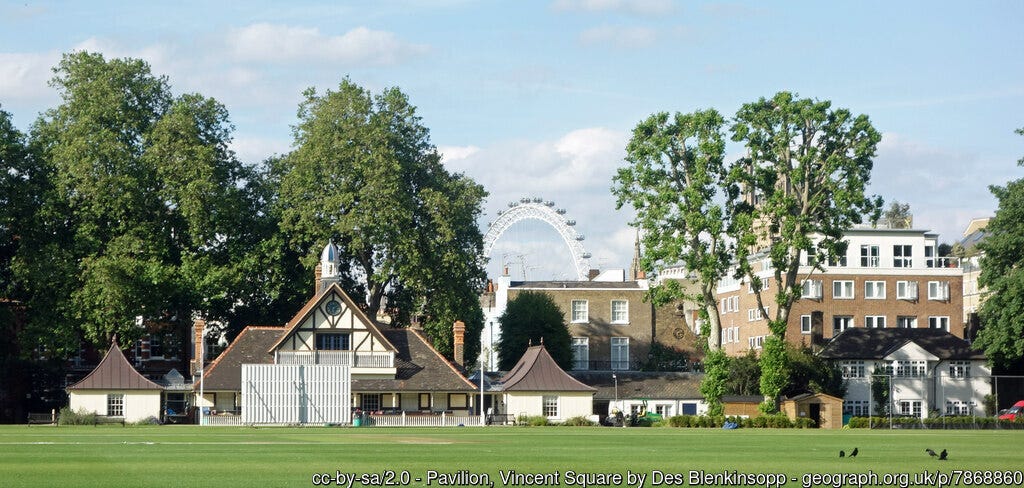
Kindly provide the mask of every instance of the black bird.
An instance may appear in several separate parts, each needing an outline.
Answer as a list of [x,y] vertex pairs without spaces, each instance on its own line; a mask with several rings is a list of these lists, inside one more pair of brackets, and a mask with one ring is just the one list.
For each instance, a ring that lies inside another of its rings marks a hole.
[[938,459],[941,460],[946,460],[947,458],[947,453],[946,449],[943,449],[940,453]]
[[858,453],[858,448],[855,447],[853,451],[850,453],[850,457],[856,457]]
[[928,448],[926,448],[925,451],[926,452],[932,457],[936,457],[937,455],[932,449]]
[[839,457],[841,458],[845,457],[845,452],[842,450],[840,450],[839,453]]

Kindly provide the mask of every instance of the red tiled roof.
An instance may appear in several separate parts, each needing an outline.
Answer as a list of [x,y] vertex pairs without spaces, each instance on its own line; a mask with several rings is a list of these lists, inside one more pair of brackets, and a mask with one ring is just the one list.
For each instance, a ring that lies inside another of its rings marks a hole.
[[120,349],[115,338],[106,354],[97,367],[83,379],[67,388],[69,390],[163,390],[161,386],[146,378],[131,366]]

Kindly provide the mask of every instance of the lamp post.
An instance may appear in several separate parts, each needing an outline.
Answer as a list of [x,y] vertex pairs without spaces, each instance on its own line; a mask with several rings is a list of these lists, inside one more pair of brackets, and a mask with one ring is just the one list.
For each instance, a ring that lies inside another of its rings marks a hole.
[[618,396],[617,375],[613,373],[612,375],[614,383],[615,393],[615,399],[616,407],[618,407],[618,400],[619,402]]

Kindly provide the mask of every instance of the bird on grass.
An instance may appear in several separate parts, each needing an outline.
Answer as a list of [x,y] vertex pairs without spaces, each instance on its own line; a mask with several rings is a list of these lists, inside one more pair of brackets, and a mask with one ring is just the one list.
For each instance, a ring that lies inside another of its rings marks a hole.
[[845,457],[845,451],[841,450],[839,452],[839,457],[841,458]]
[[856,457],[858,454],[858,448],[855,447],[851,453],[850,452],[850,457]]
[[947,453],[946,449],[943,449],[940,453],[938,459],[941,460],[947,460]]
[[929,448],[926,448],[925,451],[926,452],[932,457],[937,457],[937,456],[936,452]]

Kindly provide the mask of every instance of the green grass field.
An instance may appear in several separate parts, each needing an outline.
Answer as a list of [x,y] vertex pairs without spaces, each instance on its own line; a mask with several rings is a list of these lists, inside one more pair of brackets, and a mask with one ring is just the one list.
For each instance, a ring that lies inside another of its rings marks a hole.
[[[652,486],[654,471],[681,474],[680,485],[691,486],[690,470],[721,474],[726,471],[748,474],[786,473],[786,486],[803,486],[805,473],[907,473],[909,485],[922,471],[950,473],[956,470],[1024,470],[1024,431],[790,430],[720,429],[521,427],[432,429],[270,428],[171,426],[119,427],[0,426],[0,487],[174,486],[247,487],[312,486],[314,473],[342,473],[368,474],[394,472],[397,487],[407,472],[410,486],[426,486],[428,472],[487,474],[495,487],[516,486],[502,482],[500,471],[558,475],[558,486],[627,486],[627,473],[647,475],[644,486]],[[947,462],[931,459],[924,448],[950,451]],[[567,472],[609,474],[607,479],[566,476]],[[839,450],[852,451],[856,446],[860,453],[856,459],[838,457]],[[623,476],[621,483],[611,478],[616,474]],[[435,479],[429,486],[445,486]],[[467,486],[456,481],[448,486]]]

